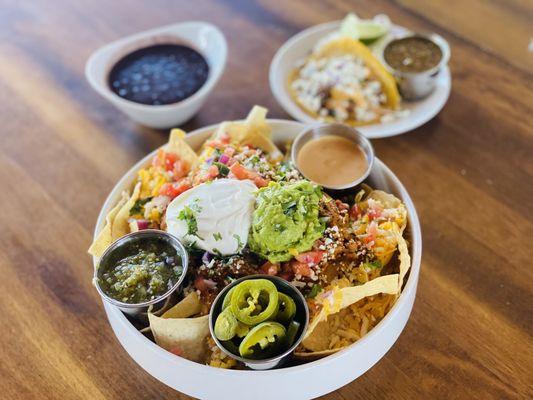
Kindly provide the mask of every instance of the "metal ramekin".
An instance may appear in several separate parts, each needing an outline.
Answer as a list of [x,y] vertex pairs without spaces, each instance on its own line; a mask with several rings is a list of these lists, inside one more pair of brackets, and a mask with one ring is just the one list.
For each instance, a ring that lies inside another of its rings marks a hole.
[[[297,135],[291,147],[291,159],[293,164],[298,168],[297,158],[300,151],[305,144],[311,140],[326,136],[339,136],[350,140],[358,145],[362,150],[366,157],[368,165],[365,173],[352,182],[337,186],[330,186],[319,183],[322,187],[333,190],[342,190],[352,188],[364,181],[369,175],[374,163],[374,152],[373,147],[369,140],[356,129],[347,125],[336,123],[323,124],[313,125],[307,128]],[[304,173],[300,170],[303,176],[310,180]]]
[[[451,53],[449,45],[446,40],[439,35],[434,33],[407,33],[404,35],[392,38],[386,43],[381,54],[381,61],[392,73],[396,79],[402,97],[407,100],[418,100],[428,96],[435,89],[437,77],[442,68],[447,65]],[[421,37],[431,41],[439,47],[442,53],[442,57],[439,63],[434,67],[425,71],[417,72],[406,72],[395,69],[386,62],[384,55],[386,49],[392,42],[409,37]]]
[[[182,244],[175,236],[163,231],[151,229],[147,229],[128,234],[118,239],[109,246],[103,254],[94,272],[93,283],[104,301],[115,306],[125,313],[132,316],[139,317],[146,314],[151,305],[154,312],[165,305],[167,299],[176,292],[181,285],[186,276],[188,267],[188,254],[185,248]],[[152,300],[146,302],[134,304],[121,302],[108,296],[102,289],[98,282],[99,275],[102,271],[99,267],[104,264],[122,247],[134,241],[154,238],[162,239],[173,246],[181,259],[183,270],[179,280],[164,294]]]
[[[303,339],[309,323],[309,310],[305,299],[299,290],[290,283],[280,277],[268,275],[262,275],[258,274],[244,277],[233,282],[220,292],[212,304],[209,315],[209,326],[212,338],[220,349],[227,355],[243,363],[252,370],[265,370],[274,368],[280,366],[290,358],[294,350],[300,343]],[[222,343],[218,340],[214,333],[214,326],[216,319],[220,313],[223,301],[226,295],[233,287],[246,280],[253,279],[267,279],[274,283],[279,291],[289,296],[295,301],[297,309],[294,320],[301,323],[299,334],[296,338],[292,346],[282,353],[274,357],[260,360],[242,358],[226,349]]]

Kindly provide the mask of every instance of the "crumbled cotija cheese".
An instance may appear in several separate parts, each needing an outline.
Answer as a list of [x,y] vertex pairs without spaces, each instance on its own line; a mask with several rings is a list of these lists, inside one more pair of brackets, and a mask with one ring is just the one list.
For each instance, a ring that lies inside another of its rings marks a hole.
[[295,94],[299,103],[309,110],[319,115],[322,120],[329,116],[340,122],[348,120],[354,120],[362,122],[370,122],[377,119],[383,122],[395,119],[396,115],[405,116],[405,110],[397,112],[385,108],[387,98],[383,92],[381,82],[373,77],[370,70],[359,57],[352,55],[343,55],[334,57],[307,60],[300,68],[297,78],[292,82],[291,87]]

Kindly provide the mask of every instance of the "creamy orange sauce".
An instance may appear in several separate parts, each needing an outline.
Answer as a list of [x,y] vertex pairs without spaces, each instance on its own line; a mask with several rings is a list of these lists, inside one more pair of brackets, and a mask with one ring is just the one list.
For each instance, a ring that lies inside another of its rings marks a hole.
[[356,143],[346,138],[332,135],[313,139],[303,145],[297,156],[297,164],[299,169],[305,177],[319,184],[330,187],[336,187],[351,183],[366,173],[368,162],[362,149]]

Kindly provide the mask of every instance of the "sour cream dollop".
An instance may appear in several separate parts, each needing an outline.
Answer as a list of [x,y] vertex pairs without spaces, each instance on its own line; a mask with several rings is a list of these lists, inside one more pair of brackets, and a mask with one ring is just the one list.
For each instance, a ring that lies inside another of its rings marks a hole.
[[201,184],[183,193],[174,199],[167,208],[166,217],[167,231],[187,244],[192,245],[217,255],[229,255],[238,253],[246,245],[251,224],[252,214],[254,209],[256,186],[249,180],[221,179]]

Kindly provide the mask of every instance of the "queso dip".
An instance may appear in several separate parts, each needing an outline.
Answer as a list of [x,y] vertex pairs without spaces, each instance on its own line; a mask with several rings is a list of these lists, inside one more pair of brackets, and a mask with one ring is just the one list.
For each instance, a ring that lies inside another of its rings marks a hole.
[[336,187],[350,184],[366,173],[368,166],[368,161],[363,151],[359,145],[348,139],[340,136],[331,135],[313,139],[303,145],[297,156],[297,163],[299,169],[305,177],[321,185],[328,187]]

